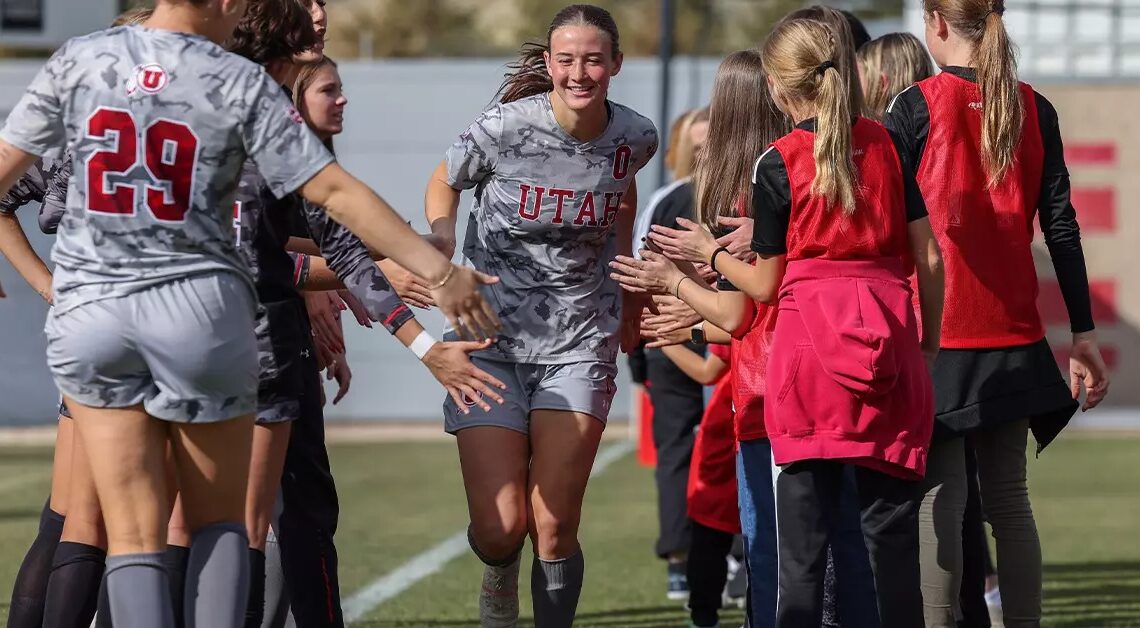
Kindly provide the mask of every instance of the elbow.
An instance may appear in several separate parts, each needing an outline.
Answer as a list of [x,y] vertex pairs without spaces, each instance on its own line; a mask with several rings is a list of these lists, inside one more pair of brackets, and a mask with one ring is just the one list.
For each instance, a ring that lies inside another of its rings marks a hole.
[[769,305],[775,304],[778,298],[779,288],[779,284],[764,282],[755,286],[746,293],[756,302]]

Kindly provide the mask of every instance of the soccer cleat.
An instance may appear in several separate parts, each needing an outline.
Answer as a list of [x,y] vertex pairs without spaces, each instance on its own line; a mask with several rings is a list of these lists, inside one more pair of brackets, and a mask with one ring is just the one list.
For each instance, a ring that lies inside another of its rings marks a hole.
[[686,568],[686,563],[668,563],[668,572],[667,599],[672,600],[687,600],[689,596],[689,586],[687,581]]
[[741,609],[745,608],[747,600],[747,574],[744,563],[737,560],[730,555],[726,559],[728,564],[727,573],[727,579],[722,602],[725,607],[734,606]]
[[519,614],[518,583],[520,564],[520,557],[509,565],[501,567],[485,566],[479,601],[481,628],[515,628]]

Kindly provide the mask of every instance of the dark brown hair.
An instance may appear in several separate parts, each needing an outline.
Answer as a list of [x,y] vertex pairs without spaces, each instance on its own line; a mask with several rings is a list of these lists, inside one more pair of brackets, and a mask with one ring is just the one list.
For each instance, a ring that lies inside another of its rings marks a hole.
[[608,36],[611,44],[611,58],[616,58],[620,53],[618,28],[611,14],[603,8],[587,4],[572,4],[559,11],[553,19],[548,29],[545,43],[529,42],[523,45],[518,60],[508,66],[509,71],[498,91],[501,103],[506,103],[553,90],[553,83],[545,64],[544,53],[549,52],[552,34],[558,29],[565,26],[593,26]]
[[982,108],[982,160],[991,186],[1001,181],[1013,164],[1015,150],[1020,140],[1024,118],[1024,105],[1021,98],[1015,51],[1002,19],[1005,9],[1004,0],[924,0],[924,10],[928,19],[932,13],[938,12],[956,33],[973,45],[973,61],[981,94]]
[[[308,125],[309,121],[309,113],[305,104],[305,93],[311,87],[320,71],[326,68],[331,68],[339,73],[338,64],[331,58],[324,55],[321,59],[302,66],[293,86],[293,102],[295,109],[302,114]],[[333,138],[322,141],[331,153],[335,153]]]
[[316,46],[319,42],[310,13],[299,0],[250,0],[246,13],[225,45],[228,50],[262,65],[290,59]]
[[789,130],[787,120],[774,104],[769,91],[760,51],[751,49],[732,53],[721,62],[715,76],[709,108],[709,131],[705,146],[697,156],[693,177],[696,200],[696,219],[712,229],[718,228],[718,216],[738,216],[736,209],[738,202],[750,213],[752,208],[752,179],[754,162],[767,146]]

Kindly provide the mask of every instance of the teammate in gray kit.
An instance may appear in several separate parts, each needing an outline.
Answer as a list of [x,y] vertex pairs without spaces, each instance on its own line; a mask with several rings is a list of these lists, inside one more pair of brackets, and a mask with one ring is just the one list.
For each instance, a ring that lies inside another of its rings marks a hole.
[[107,574],[114,624],[123,628],[173,626],[169,592],[162,560],[168,500],[164,480],[165,441],[171,439],[188,526],[195,533],[186,588],[194,602],[186,611],[187,626],[235,626],[241,623],[249,578],[243,513],[257,375],[252,285],[232,239],[232,201],[237,175],[247,156],[257,164],[276,196],[298,190],[381,251],[428,280],[445,315],[479,334],[493,335],[497,323],[477,293],[477,285],[495,280],[455,267],[407,227],[384,201],[336,165],[262,69],[219,48],[243,14],[243,0],[160,0],[146,28],[121,27],[70,40],[46,64],[0,130],[0,195],[41,155],[66,143],[76,158],[66,209],[54,250],[53,311],[46,325],[49,365],[92,455],[91,465],[110,540]]
[[464,245],[465,264],[500,277],[502,282],[484,289],[504,325],[496,345],[476,355],[475,364],[507,383],[506,402],[487,413],[468,414],[472,399],[445,402],[446,431],[456,435],[472,524],[469,533],[472,549],[487,566],[479,600],[482,626],[514,626],[518,616],[517,579],[521,548],[529,527],[535,553],[531,584],[536,625],[547,627],[571,626],[582,584],[584,564],[577,534],[586,484],[615,392],[616,356],[619,346],[632,349],[638,342],[641,300],[624,297],[605,269],[618,252],[628,253],[636,204],[634,176],[655,154],[658,136],[651,121],[607,98],[607,90],[622,61],[616,25],[607,11],[591,5],[571,5],[558,12],[549,28],[546,45],[530,45],[502,86],[500,102],[488,108],[449,150],[428,185],[425,212],[434,232],[454,243],[456,214],[461,190],[476,189]]

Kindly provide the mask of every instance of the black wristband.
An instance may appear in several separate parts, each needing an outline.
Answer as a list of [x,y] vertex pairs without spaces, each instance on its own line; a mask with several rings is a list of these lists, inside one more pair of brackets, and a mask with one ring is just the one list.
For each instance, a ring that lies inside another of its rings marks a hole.
[[729,250],[723,246],[716,249],[712,255],[710,259],[710,266],[713,271],[720,274],[716,267],[716,262],[717,256],[721,253],[729,253]]

